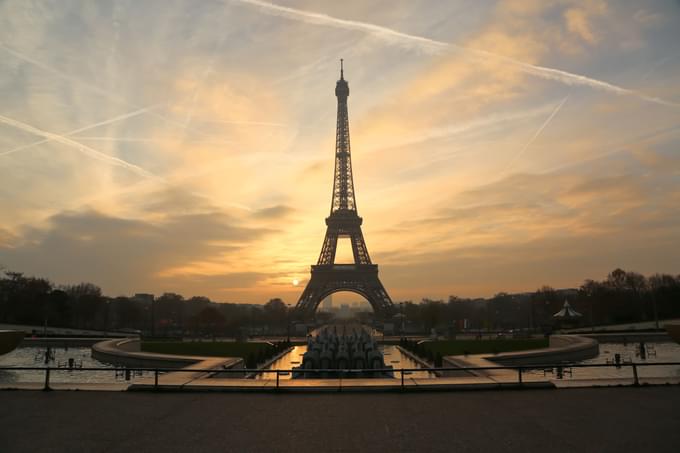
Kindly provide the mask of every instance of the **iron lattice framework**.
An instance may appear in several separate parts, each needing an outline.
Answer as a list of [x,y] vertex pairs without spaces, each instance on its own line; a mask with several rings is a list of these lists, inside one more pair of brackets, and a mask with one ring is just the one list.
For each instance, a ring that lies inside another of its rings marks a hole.
[[[336,82],[335,94],[338,99],[334,181],[330,215],[326,219],[327,230],[317,264],[311,267],[311,277],[296,306],[297,313],[304,317],[312,317],[322,299],[335,292],[342,291],[350,291],[360,294],[368,300],[378,317],[387,318],[393,314],[393,303],[378,277],[378,266],[372,263],[361,231],[362,219],[358,215],[352,174],[347,99],[349,95],[349,85],[344,79],[344,73],[341,59],[341,78]],[[346,237],[350,239],[355,264],[335,264],[338,238]]]

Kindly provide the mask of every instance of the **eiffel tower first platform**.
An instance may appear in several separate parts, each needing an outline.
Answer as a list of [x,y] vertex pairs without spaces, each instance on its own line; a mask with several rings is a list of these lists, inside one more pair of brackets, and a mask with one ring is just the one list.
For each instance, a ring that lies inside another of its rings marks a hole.
[[[302,318],[311,318],[322,300],[331,294],[340,291],[348,291],[358,293],[369,301],[377,318],[386,319],[393,315],[394,305],[378,277],[378,266],[372,263],[361,231],[362,219],[357,212],[351,164],[349,129],[347,102],[349,87],[345,79],[341,60],[341,78],[336,82],[335,94],[337,98],[337,123],[333,193],[330,214],[326,219],[327,230],[317,265],[311,265],[311,278],[305,288],[296,306],[297,315]],[[354,264],[335,264],[337,242],[340,237],[348,237],[351,242]]]

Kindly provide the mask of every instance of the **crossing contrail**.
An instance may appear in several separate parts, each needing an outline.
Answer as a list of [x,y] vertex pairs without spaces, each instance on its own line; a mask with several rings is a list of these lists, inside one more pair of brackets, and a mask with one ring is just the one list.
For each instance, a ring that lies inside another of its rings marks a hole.
[[539,128],[530,139],[518,153],[510,160],[505,168],[502,173],[507,173],[514,163],[521,157],[547,126],[558,112],[559,112],[568,99],[567,95],[553,110],[546,120],[542,124]]
[[136,165],[116,157],[111,156],[107,154],[72,140],[62,135],[57,134],[41,130],[25,123],[0,115],[0,122],[32,134],[46,138],[63,144],[73,148],[84,154],[101,161],[127,169],[146,178],[161,179],[148,171]]
[[[146,113],[162,104],[158,104],[154,106],[151,106],[136,110],[135,111],[120,115],[110,119],[79,128],[61,135],[65,137],[77,134],[101,126],[109,124],[136,116]],[[0,157],[6,156],[53,140],[52,138],[45,138],[45,139],[34,142],[11,149],[0,153]]]
[[260,11],[275,16],[317,25],[323,25],[348,30],[362,31],[369,34],[390,44],[399,45],[406,48],[420,50],[430,54],[439,54],[454,50],[459,51],[478,58],[489,58],[499,60],[514,66],[528,74],[545,79],[557,81],[572,86],[584,86],[620,95],[627,95],[634,96],[649,102],[672,107],[680,107],[680,104],[668,101],[586,76],[548,67],[531,64],[484,50],[461,46],[420,36],[405,33],[386,27],[364,22],[337,18],[329,15],[283,6],[260,0],[226,0],[234,3],[238,3],[257,7]]

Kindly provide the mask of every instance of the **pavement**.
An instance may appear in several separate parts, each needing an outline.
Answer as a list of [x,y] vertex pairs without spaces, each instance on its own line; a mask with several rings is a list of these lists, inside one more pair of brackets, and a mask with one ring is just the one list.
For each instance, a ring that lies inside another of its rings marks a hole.
[[513,452],[610,452],[633,451],[677,452],[680,445],[680,388],[676,387],[528,390],[387,394],[293,394],[82,392],[0,392],[0,449],[3,453],[49,451],[54,452],[218,452],[304,452],[308,451],[339,452]]

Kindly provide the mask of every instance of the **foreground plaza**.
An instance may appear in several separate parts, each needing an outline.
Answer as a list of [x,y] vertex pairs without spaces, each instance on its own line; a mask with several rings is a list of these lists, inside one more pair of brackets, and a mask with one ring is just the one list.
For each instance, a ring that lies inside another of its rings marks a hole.
[[402,452],[430,451],[441,452],[493,452],[498,451],[547,452],[575,451],[584,452],[677,452],[680,441],[680,389],[676,386],[662,387],[454,392],[434,392],[411,394],[268,394],[182,393],[38,392],[18,391],[1,393],[3,409],[0,413],[0,451],[106,452],[165,451],[291,452],[316,451],[358,452],[379,451]]

